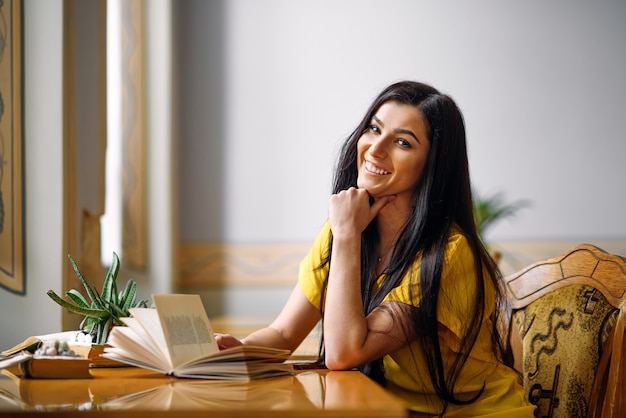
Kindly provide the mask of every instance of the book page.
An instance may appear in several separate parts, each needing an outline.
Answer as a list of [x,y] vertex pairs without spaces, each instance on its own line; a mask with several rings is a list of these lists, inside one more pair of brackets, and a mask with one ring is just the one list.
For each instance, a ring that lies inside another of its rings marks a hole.
[[164,294],[162,295],[153,295],[153,300],[158,313],[161,325],[174,368],[180,364],[190,360],[210,353],[219,352],[209,320],[199,295],[173,294]]
[[278,363],[283,362],[288,359],[291,353],[289,350],[285,350],[273,348],[248,345],[241,345],[228,348],[219,351],[194,358],[189,361],[178,365],[178,369],[182,370],[188,366],[193,366],[205,364],[212,368],[211,363],[260,360],[267,362],[271,362]]
[[14,366],[27,360],[34,356],[29,352],[23,351],[6,358],[0,360],[0,370]]
[[[162,354],[164,360],[169,366],[169,370],[173,369],[173,364],[170,352],[167,347],[167,343],[160,320],[159,315],[155,309],[149,308],[132,308],[128,310],[132,316],[131,321],[124,322],[129,326],[135,330],[139,337],[143,339],[144,334],[148,334],[150,339],[153,341],[153,345],[157,347]],[[137,323],[140,327],[136,327]]]
[[123,318],[124,322],[129,326],[123,327],[124,326],[114,327],[109,336],[108,342],[115,350],[108,347],[104,350],[108,353],[112,353],[144,363],[165,373],[169,373],[173,369],[168,359],[169,355],[165,356],[160,348],[158,348],[152,339],[148,337],[147,332],[143,337],[132,328],[142,329],[138,323],[134,323],[128,320],[133,320],[136,318]]

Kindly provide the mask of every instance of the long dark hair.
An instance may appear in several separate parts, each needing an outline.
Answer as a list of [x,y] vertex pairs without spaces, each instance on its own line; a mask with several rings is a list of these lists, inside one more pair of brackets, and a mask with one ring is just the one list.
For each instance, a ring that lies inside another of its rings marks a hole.
[[[377,245],[379,240],[376,219],[362,233],[361,268],[362,273],[361,286],[365,315],[381,304],[386,295],[400,284],[404,276],[409,273],[417,255],[421,252],[419,287],[421,295],[419,308],[411,310],[409,325],[421,344],[432,384],[443,405],[442,415],[449,403],[466,404],[476,400],[483,391],[468,399],[458,399],[454,390],[457,379],[478,336],[485,314],[485,280],[491,280],[496,290],[496,308],[492,315],[493,326],[492,341],[494,353],[499,360],[511,366],[511,359],[507,356],[499,329],[500,321],[499,317],[504,301],[500,285],[501,274],[486,250],[478,234],[473,214],[473,204],[467,155],[464,120],[460,111],[452,98],[423,83],[403,81],[391,85],[382,91],[372,104],[357,127],[342,146],[334,177],[333,194],[357,185],[357,142],[370,125],[373,116],[382,104],[390,101],[415,107],[421,112],[429,126],[430,149],[421,179],[415,190],[415,207],[393,250],[390,261],[385,270],[386,277],[381,287],[373,293],[371,288],[375,270]],[[446,245],[453,225],[460,227],[473,252],[476,269],[474,276],[476,292],[471,315],[461,339],[459,352],[452,364],[444,364],[438,334],[437,306]],[[382,358],[359,368],[365,373],[382,384],[385,383]],[[331,239],[323,266],[331,262],[333,244]]]

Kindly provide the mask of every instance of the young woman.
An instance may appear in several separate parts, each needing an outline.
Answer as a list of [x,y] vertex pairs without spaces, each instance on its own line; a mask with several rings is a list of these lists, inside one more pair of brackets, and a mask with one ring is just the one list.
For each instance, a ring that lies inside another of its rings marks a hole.
[[500,273],[482,244],[475,227],[463,118],[454,101],[428,85],[406,80],[389,86],[373,102],[362,121],[343,145],[335,174],[334,187],[329,206],[329,218],[300,267],[298,283],[282,311],[273,323],[239,341],[228,335],[215,336],[222,348],[247,343],[295,350],[319,320],[323,321],[323,360],[330,370],[344,370],[356,367],[403,399],[412,411],[432,416],[533,416],[534,407],[526,402],[516,373],[510,366],[498,328],[503,299],[499,285]]

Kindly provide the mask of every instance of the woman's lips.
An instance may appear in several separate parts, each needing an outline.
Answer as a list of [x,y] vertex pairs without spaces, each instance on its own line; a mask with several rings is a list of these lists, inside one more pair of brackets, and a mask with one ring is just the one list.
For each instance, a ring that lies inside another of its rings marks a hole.
[[367,160],[365,160],[364,166],[366,171],[370,172],[371,173],[379,175],[384,175],[389,174],[391,173],[385,170],[384,170],[373,163]]

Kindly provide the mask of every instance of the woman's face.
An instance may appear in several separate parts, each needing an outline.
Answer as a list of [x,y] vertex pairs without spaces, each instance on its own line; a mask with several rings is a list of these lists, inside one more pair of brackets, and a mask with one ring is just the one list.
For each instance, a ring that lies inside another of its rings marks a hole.
[[372,118],[369,127],[358,140],[357,147],[358,187],[367,190],[372,197],[377,198],[388,195],[396,195],[398,202],[403,201],[411,204],[416,186],[421,178],[430,147],[430,142],[428,138],[429,127],[422,114],[416,107],[395,102],[386,102],[378,110]]

